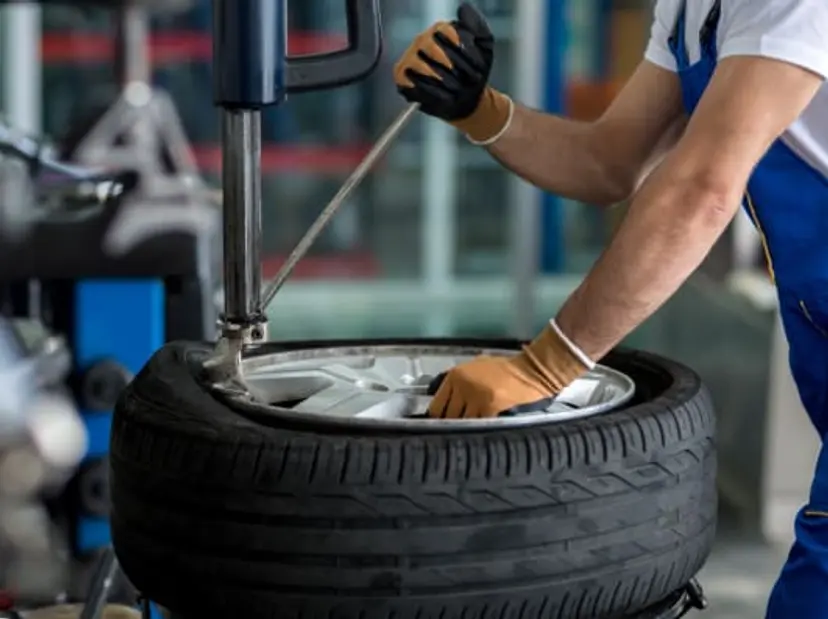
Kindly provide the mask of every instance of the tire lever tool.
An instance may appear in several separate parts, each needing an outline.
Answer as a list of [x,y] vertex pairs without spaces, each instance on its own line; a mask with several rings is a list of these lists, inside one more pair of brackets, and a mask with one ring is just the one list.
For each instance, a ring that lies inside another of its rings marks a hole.
[[395,119],[375,143],[356,168],[316,219],[295,247],[266,290],[263,295],[263,306],[265,310],[292,273],[298,262],[302,259],[341,206],[350,196],[407,125],[419,109],[419,104],[413,103],[407,106]]

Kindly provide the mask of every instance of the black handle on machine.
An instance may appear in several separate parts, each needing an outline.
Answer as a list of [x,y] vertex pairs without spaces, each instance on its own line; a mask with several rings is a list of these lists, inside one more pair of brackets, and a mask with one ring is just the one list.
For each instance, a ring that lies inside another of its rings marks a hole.
[[[382,49],[379,0],[346,0],[348,40],[348,47],[334,52],[294,57],[287,56],[287,0],[213,0],[213,46],[214,102],[223,108],[255,110],[282,103],[287,94],[334,88],[362,79],[377,66]],[[292,0],[303,3],[309,0]]]
[[382,36],[379,5],[379,0],[346,0],[346,10],[348,37],[348,48],[334,52],[287,58],[286,84],[288,92],[295,93],[334,88],[361,80],[376,68],[382,52]]

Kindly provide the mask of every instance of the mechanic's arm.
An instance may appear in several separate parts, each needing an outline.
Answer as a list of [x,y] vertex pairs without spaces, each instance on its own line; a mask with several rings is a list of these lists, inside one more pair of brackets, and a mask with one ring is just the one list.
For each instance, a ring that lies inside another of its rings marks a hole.
[[439,22],[418,36],[395,66],[394,77],[400,92],[410,101],[419,103],[423,112],[447,121],[469,137],[472,142],[485,147],[507,168],[539,187],[563,196],[599,205],[614,204],[630,196],[657,146],[670,147],[685,122],[679,82],[675,73],[644,60],[603,117],[595,122],[580,122],[532,110],[514,103],[508,96],[488,86],[494,55],[494,38],[483,16],[470,5],[463,3],[454,22]]
[[538,187],[562,196],[598,205],[611,205],[626,199],[632,194],[649,161],[662,150],[672,146],[686,119],[683,111],[679,81],[676,74],[644,60],[601,118],[593,122],[581,122],[541,112],[516,104],[508,127],[487,150],[507,168]]
[[564,305],[556,320],[560,330],[591,359],[600,359],[667,300],[697,267],[736,213],[750,173],[775,139],[800,115],[820,87],[823,78],[797,66],[768,58],[736,56],[722,60],[698,107],[679,142],[643,184],[616,236],[582,284]]

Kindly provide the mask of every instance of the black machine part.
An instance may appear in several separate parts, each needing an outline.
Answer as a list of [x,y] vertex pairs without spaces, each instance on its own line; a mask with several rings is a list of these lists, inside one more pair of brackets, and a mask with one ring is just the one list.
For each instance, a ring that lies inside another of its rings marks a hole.
[[379,62],[382,51],[382,38],[378,0],[346,0],[346,18],[349,45],[347,49],[323,54],[292,57],[288,59],[287,67],[286,84],[288,92],[297,93],[340,87],[363,79],[373,71]]
[[645,611],[633,619],[680,619],[693,610],[705,610],[708,606],[708,601],[704,594],[701,586],[695,578],[682,589],[678,591],[661,603]]
[[[173,343],[158,351],[120,398],[114,417],[110,457],[114,548],[128,577],[142,593],[181,617],[382,619],[516,617],[523,619],[615,619],[635,616],[684,588],[704,564],[713,543],[717,511],[714,413],[706,390],[692,370],[651,354],[615,351],[602,362],[636,380],[636,399],[619,411],[579,421],[520,428],[422,433],[354,430],[319,421],[306,423],[256,418],[213,397],[201,380],[201,361],[212,351],[208,345]],[[344,346],[423,344],[518,349],[518,342],[443,341],[307,342],[261,345],[258,353]]]
[[345,0],[349,47],[332,52],[286,58],[286,0],[213,0],[214,37],[213,41],[214,103],[227,109],[254,110],[282,103],[286,94],[332,89],[361,80],[374,70],[381,56],[382,42],[378,0]]
[[2,155],[18,159],[27,163],[32,177],[47,189],[56,187],[75,186],[86,184],[119,183],[123,180],[131,180],[121,173],[107,170],[95,170],[61,161],[54,156],[53,149],[43,142],[15,130],[5,124],[0,123],[0,151]]
[[4,283],[34,279],[68,279],[116,276],[175,276],[196,274],[199,268],[197,247],[201,231],[211,229],[210,216],[197,221],[192,209],[175,209],[169,205],[144,205],[138,214],[124,198],[135,188],[136,178],[133,172],[98,170],[61,161],[39,142],[0,123],[0,155],[24,162],[38,189],[37,201],[30,206],[31,227],[21,243],[0,242],[0,278]]
[[115,171],[104,171],[73,165],[56,159],[51,148],[44,143],[0,123],[0,169],[2,188],[0,199],[0,240],[3,246],[15,245],[31,240],[28,235],[43,221],[54,220],[59,222],[90,218],[90,208],[96,213],[109,199],[122,195],[132,187],[133,182],[131,174]]

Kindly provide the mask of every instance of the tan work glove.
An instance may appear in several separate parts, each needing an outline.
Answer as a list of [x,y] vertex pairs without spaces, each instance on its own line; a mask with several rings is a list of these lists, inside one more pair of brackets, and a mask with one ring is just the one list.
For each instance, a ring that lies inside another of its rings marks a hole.
[[494,37],[484,17],[468,3],[463,3],[458,10],[456,21],[450,22],[439,22],[418,36],[398,61],[394,70],[394,78],[399,91],[407,101],[419,103],[423,112],[447,121],[466,134],[473,143],[487,145],[497,140],[509,126],[513,111],[513,104],[510,98],[488,86],[493,60]]
[[552,320],[538,336],[514,357],[496,357],[482,355],[447,372],[433,398],[428,411],[429,417],[448,418],[484,418],[542,410],[549,406],[556,395],[576,379],[594,367],[594,363],[562,334]]
[[[79,619],[83,609],[83,605],[77,604],[64,604],[39,609],[24,613],[24,619]],[[141,619],[141,612],[135,609],[125,606],[112,604],[105,607],[101,617],[103,619]]]

